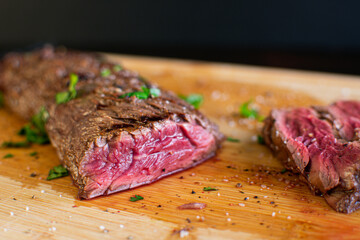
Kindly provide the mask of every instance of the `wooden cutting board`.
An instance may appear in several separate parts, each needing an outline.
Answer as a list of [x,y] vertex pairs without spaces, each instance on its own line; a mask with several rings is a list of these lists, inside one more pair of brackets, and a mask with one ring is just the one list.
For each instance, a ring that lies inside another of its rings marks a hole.
[[[183,94],[198,93],[203,94],[205,100],[201,110],[220,126],[221,131],[228,136],[240,139],[240,142],[225,142],[222,149],[216,157],[192,169],[171,176],[150,185],[104,197],[83,201],[77,200],[77,190],[69,177],[49,181],[45,180],[50,168],[59,164],[55,150],[50,146],[35,146],[21,149],[0,149],[0,239],[176,239],[180,238],[189,239],[337,239],[360,239],[360,212],[349,215],[340,214],[330,209],[322,197],[313,196],[306,185],[298,181],[297,177],[288,172],[282,172],[283,168],[265,146],[258,144],[256,138],[262,124],[252,120],[240,118],[238,112],[239,105],[251,99],[262,115],[266,115],[272,107],[297,106],[307,106],[315,104],[326,104],[338,99],[360,99],[360,78],[348,76],[245,66],[114,55],[107,54],[107,57],[141,73],[145,77],[174,92]],[[6,109],[0,109],[1,141],[22,139],[15,133],[26,123]],[[178,206],[191,202],[207,203],[207,207],[202,210],[177,210]],[[143,196],[144,200],[130,203],[129,198],[135,194]],[[215,187],[218,191],[204,192],[203,187]],[[14,154],[12,158],[2,158],[9,153]],[[37,152],[37,156],[29,156],[33,152]],[[242,187],[235,187],[240,182]]]

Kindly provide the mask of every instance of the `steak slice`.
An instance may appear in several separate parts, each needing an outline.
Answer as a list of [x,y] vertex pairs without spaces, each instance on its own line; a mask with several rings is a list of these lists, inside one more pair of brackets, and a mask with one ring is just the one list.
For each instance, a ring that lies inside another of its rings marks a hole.
[[[51,142],[56,149],[62,164],[70,171],[72,178],[79,189],[79,196],[86,199],[109,194],[147,184],[174,173],[197,165],[213,156],[224,138],[216,126],[192,106],[179,98],[171,92],[161,89],[158,97],[151,96],[145,100],[134,97],[122,97],[128,93],[141,91],[145,88],[158,88],[135,73],[108,62],[93,54],[56,49],[48,46],[28,54],[11,53],[5,56],[0,66],[0,87],[4,92],[6,102],[13,111],[25,118],[29,118],[43,106],[49,111],[49,117],[46,127]],[[66,103],[57,105],[55,101],[55,94],[68,90],[70,74],[77,74],[79,81],[76,87],[78,97]]]
[[316,194],[323,195],[330,206],[339,212],[350,213],[360,208],[360,189],[359,180],[360,158],[360,102],[356,101],[338,101],[329,106],[305,108],[274,109],[266,120],[263,130],[263,134],[266,145],[270,148],[276,157],[280,159],[285,167],[293,172],[301,174],[301,178],[306,181],[312,191]]

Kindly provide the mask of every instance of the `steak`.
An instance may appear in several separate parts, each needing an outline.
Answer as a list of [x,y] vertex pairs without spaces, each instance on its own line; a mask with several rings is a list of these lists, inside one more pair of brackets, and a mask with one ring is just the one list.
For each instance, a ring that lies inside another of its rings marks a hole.
[[[69,171],[74,182],[79,187],[79,197],[87,199],[117,192],[153,182],[161,178],[194,166],[214,156],[224,138],[217,126],[192,106],[169,91],[160,89],[160,96],[149,95],[145,100],[128,94],[158,87],[144,79],[136,73],[109,62],[95,54],[71,51],[47,46],[39,50],[24,54],[12,53],[5,56],[0,65],[0,87],[4,93],[7,105],[17,114],[27,119],[38,112],[40,108],[45,107],[50,116],[46,124],[46,129],[52,144],[56,149],[61,162]],[[71,74],[76,74],[79,80],[76,86],[77,96],[66,103],[56,104],[55,99],[56,93],[67,91]]]
[[339,101],[327,106],[304,108],[274,109],[266,120],[263,130],[263,134],[266,145],[270,148],[276,157],[281,160],[283,164],[287,169],[300,174],[302,179],[306,181],[313,193],[323,195],[330,206],[339,212],[350,213],[360,208],[360,183],[359,179],[360,159],[360,102],[356,101]]

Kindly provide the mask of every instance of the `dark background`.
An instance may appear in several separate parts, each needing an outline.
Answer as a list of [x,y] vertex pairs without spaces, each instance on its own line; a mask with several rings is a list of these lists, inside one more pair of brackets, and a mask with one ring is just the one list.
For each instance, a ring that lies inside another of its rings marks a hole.
[[119,1],[101,0],[76,1],[38,1],[22,0],[0,1],[0,54],[12,50],[27,50],[46,42],[84,50],[106,51],[133,54],[229,62],[345,73],[360,74],[360,1],[335,1],[331,0],[297,1],[282,0],[278,1],[244,1],[240,0],[210,1]]

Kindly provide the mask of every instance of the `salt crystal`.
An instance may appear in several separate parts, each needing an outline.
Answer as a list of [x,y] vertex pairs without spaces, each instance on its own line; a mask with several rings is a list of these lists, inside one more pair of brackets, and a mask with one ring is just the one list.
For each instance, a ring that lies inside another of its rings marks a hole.
[[5,228],[3,229],[5,233],[6,232],[9,230]]
[[124,228],[124,225],[122,224],[120,224],[120,228]]
[[272,217],[275,217],[276,213],[274,211],[272,214]]
[[104,230],[105,228],[105,226],[101,226],[103,225],[99,226],[99,228],[100,230]]
[[43,190],[41,190],[41,193],[45,193],[45,191]]
[[29,207],[27,205],[25,209],[27,211],[29,211]]
[[220,196],[220,193],[217,193],[218,196]]
[[226,216],[229,216],[229,214],[230,213],[226,212]]
[[180,238],[183,238],[189,235],[189,232],[186,230],[181,230],[180,233]]
[[56,227],[52,227],[52,231],[56,231]]
[[287,219],[291,219],[291,216],[288,216]]
[[227,221],[230,222],[231,220],[231,218],[227,218]]
[[240,208],[241,207],[245,207],[245,204],[243,203],[239,203]]
[[14,213],[12,212],[10,212],[10,216],[14,216]]

